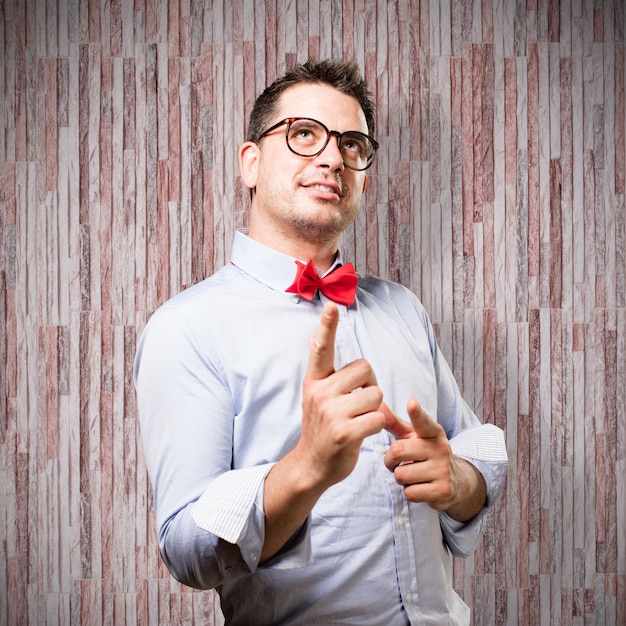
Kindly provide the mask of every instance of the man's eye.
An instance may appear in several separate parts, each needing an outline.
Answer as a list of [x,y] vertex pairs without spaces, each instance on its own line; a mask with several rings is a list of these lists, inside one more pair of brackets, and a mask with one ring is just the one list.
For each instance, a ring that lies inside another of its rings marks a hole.
[[308,126],[302,125],[297,125],[299,126],[292,127],[290,131],[290,139],[299,142],[313,142],[318,140],[320,134],[319,131],[314,128]]
[[365,142],[353,137],[347,137],[342,142],[342,148],[359,154],[359,155],[363,155],[366,153],[366,149]]

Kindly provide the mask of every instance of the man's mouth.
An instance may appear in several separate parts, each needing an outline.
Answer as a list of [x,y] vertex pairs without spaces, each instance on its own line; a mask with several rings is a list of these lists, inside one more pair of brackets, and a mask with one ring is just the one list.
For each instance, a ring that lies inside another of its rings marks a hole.
[[320,190],[321,191],[332,193],[338,193],[337,189],[333,187],[320,184],[315,184],[310,186],[311,188]]
[[314,190],[322,194],[331,194],[337,198],[342,198],[342,189],[340,184],[333,181],[319,181],[312,181],[309,183],[305,183],[304,186],[309,189]]

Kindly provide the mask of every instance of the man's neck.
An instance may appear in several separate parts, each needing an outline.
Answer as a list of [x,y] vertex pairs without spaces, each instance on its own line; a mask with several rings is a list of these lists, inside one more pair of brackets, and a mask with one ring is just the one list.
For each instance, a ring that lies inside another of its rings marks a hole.
[[264,228],[255,228],[251,225],[248,236],[256,241],[277,251],[288,255],[303,261],[311,259],[316,266],[323,273],[327,271],[335,260],[338,248],[338,238],[324,244],[320,244],[306,240],[296,236],[292,237],[287,236],[275,230]]

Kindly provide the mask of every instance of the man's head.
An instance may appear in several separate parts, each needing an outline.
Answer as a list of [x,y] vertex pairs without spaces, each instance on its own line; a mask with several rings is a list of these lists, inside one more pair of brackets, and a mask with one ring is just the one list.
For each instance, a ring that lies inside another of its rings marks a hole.
[[365,171],[372,163],[378,145],[371,135],[374,127],[374,108],[365,84],[356,65],[348,62],[323,61],[317,62],[310,61],[296,67],[265,90],[253,107],[248,140],[240,147],[239,156],[242,179],[251,192],[250,237],[298,258],[316,258],[325,262],[335,253],[341,233],[353,222],[358,212],[367,179]]
[[325,60],[318,61],[310,59],[303,64],[295,65],[291,70],[268,86],[257,99],[253,107],[250,117],[246,141],[257,142],[262,134],[270,125],[276,114],[280,99],[284,92],[291,87],[302,84],[324,84],[330,86],[347,95],[351,96],[357,100],[365,116],[368,134],[373,137],[375,133],[375,107],[370,93],[357,64],[351,61]]

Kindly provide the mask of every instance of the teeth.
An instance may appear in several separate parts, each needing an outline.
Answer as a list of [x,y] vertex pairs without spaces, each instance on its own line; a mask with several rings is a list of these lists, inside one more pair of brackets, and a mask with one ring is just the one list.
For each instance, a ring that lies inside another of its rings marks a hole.
[[320,190],[326,192],[335,193],[335,192],[334,188],[326,186],[319,184],[314,184],[316,185],[312,185],[312,188]]

